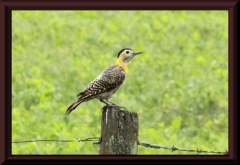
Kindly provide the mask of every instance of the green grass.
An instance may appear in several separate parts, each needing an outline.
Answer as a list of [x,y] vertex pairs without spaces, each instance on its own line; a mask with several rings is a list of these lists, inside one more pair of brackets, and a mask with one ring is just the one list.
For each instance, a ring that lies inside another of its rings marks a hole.
[[[139,121],[139,141],[166,146],[173,146],[181,148],[223,151],[228,150],[228,11],[222,11],[17,11],[12,11],[12,141],[43,139],[58,139],[73,140],[77,137],[81,139],[100,136],[101,127],[101,109],[104,105],[97,100],[93,100],[82,104],[66,118],[64,114],[68,106],[76,99],[76,95],[82,91],[86,85],[108,66],[116,61],[119,50],[126,47],[145,52],[133,59],[129,65],[129,72],[123,85],[110,100],[126,107],[131,111],[138,113]],[[91,142],[77,143],[38,142],[40,143],[30,143],[12,144],[12,154],[98,154],[99,147]],[[193,154],[184,152],[174,152],[162,149],[158,150],[138,146],[138,154]]]

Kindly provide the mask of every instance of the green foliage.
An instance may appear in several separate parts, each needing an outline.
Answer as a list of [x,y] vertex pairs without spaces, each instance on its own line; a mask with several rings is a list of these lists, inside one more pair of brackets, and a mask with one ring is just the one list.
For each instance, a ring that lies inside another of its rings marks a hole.
[[[128,47],[144,53],[133,59],[129,66],[129,73],[123,85],[111,100],[126,107],[131,111],[138,113],[139,119],[139,141],[166,146],[175,146],[181,148],[223,151],[228,150],[228,11],[223,11],[17,11],[12,12],[12,141],[40,139],[63,139],[70,140],[78,138],[100,137],[101,126],[101,109],[104,105],[96,99],[82,104],[67,117],[63,115],[68,106],[76,99],[76,95],[84,89],[87,84],[91,81],[110,64],[115,63],[118,51],[123,48]],[[12,154],[98,154],[99,146],[94,145],[90,142],[82,143],[68,143],[41,142],[35,143],[12,144]],[[150,149],[138,146],[138,154],[189,154],[184,152]]]

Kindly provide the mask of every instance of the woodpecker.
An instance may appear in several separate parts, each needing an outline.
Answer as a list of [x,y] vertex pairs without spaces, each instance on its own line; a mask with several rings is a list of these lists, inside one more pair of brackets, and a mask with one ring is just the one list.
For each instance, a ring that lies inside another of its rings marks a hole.
[[69,107],[66,111],[66,115],[69,115],[77,106],[83,102],[85,102],[94,99],[99,99],[99,100],[107,105],[111,105],[118,106],[118,105],[110,101],[111,96],[118,90],[123,83],[125,79],[128,69],[128,65],[131,60],[137,55],[142,53],[144,52],[136,52],[129,48],[125,48],[121,50],[120,50],[118,54],[116,64],[111,65],[108,67],[96,78],[80,93],[77,95],[78,99],[71,105]]

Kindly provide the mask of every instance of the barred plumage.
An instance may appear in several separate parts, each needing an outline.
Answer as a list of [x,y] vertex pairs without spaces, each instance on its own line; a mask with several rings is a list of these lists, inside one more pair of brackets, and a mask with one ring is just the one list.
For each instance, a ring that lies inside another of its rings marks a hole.
[[130,60],[136,55],[141,53],[143,52],[135,52],[128,48],[124,48],[126,49],[123,49],[119,52],[118,57],[117,63],[108,67],[95,79],[80,93],[77,95],[78,99],[79,100],[75,101],[71,106],[70,105],[66,112],[66,115],[70,114],[72,110],[74,110],[77,106],[83,102],[85,102],[96,98],[97,99],[106,104],[110,103],[116,105],[109,100],[114,93],[119,89],[123,82],[124,82],[127,70],[127,66]]

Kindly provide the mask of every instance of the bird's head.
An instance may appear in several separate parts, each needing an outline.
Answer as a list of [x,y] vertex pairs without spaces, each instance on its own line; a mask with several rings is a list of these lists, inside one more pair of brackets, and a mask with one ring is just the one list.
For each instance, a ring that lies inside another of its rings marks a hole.
[[139,54],[144,53],[142,52],[136,52],[129,48],[125,48],[121,50],[120,51],[118,54],[118,60],[122,61],[126,66],[131,60],[132,59],[134,59],[132,58]]
[[119,51],[117,58],[119,59],[117,59],[117,63],[116,64],[124,69],[125,72],[127,72],[127,66],[128,64],[131,60],[132,59],[137,55],[142,53],[144,52],[136,52],[129,48],[125,48],[121,50],[120,49],[120,53]]

